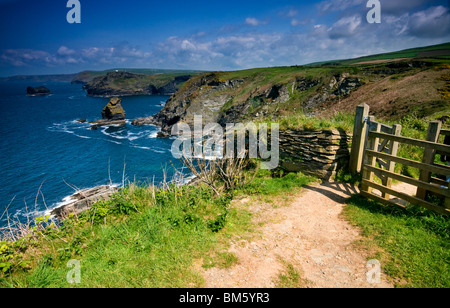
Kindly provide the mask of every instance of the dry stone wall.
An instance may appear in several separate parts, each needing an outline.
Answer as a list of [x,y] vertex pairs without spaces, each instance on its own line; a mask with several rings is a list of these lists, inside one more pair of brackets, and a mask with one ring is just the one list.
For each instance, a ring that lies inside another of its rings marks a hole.
[[291,172],[302,172],[306,174],[316,176],[325,180],[329,180],[339,170],[348,166],[350,154],[349,149],[349,144],[352,138],[345,131],[336,129],[331,130],[315,131],[300,131],[294,130],[284,131],[280,131],[280,152],[281,168]]

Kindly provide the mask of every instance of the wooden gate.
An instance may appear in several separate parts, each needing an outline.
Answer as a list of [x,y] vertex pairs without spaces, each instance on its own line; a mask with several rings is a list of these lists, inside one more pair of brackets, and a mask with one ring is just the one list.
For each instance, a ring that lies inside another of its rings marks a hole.
[[[374,117],[369,115],[369,106],[364,104],[357,107],[350,163],[350,168],[353,174],[362,172],[361,195],[379,202],[404,206],[398,199],[444,214],[450,215],[450,191],[449,182],[438,177],[450,177],[450,166],[434,163],[436,154],[445,154],[450,155],[450,146],[438,143],[439,135],[450,135],[450,131],[441,129],[441,122],[437,121],[430,122],[427,135],[427,140],[414,139],[401,136],[401,125],[389,126],[375,121]],[[398,149],[403,143],[424,148],[424,153],[422,161],[417,161],[397,156]],[[417,190],[415,196],[391,189],[392,180],[406,183],[416,186]],[[420,169],[420,175],[418,179],[400,174],[395,172],[396,163]],[[430,192],[444,199],[444,205],[442,206],[429,202],[427,196]],[[372,190],[377,190],[382,194],[375,194]]]

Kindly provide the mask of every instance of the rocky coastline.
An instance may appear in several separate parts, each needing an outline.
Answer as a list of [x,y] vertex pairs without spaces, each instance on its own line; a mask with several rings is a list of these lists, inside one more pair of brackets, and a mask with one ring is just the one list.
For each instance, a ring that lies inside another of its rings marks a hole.
[[202,115],[204,123],[218,123],[224,127],[227,123],[239,123],[245,120],[253,121],[270,116],[283,116],[279,106],[285,106],[299,96],[304,96],[304,100],[299,107],[299,111],[312,116],[316,114],[321,104],[327,101],[342,99],[348,96],[365,83],[357,76],[353,76],[345,72],[327,77],[308,77],[298,76],[288,77],[284,80],[275,82],[269,81],[261,83],[260,79],[264,77],[262,71],[261,76],[257,75],[240,78],[227,78],[226,73],[220,72],[208,73],[191,78],[180,90],[170,97],[163,109],[153,116],[139,118],[133,120],[132,124],[138,126],[151,124],[161,127],[162,135],[166,136],[170,135],[172,126],[181,121],[190,125],[193,123],[194,115]]
[[59,220],[64,220],[69,214],[73,214],[77,215],[84,211],[89,209],[91,205],[98,201],[104,200],[108,200],[113,194],[117,192],[119,188],[117,186],[107,185],[103,185],[83,190],[79,191],[72,195],[64,199],[63,205],[55,208],[50,211],[50,215],[57,218]]

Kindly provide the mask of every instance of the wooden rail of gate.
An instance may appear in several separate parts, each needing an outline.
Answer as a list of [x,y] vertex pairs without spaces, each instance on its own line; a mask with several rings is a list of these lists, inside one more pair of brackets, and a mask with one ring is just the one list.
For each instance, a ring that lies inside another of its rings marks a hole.
[[[450,135],[450,131],[441,129],[441,122],[437,121],[430,122],[427,135],[427,140],[414,139],[401,136],[401,125],[396,124],[391,127],[375,121],[374,117],[369,116],[369,106],[364,104],[357,107],[350,163],[352,173],[362,173],[361,195],[380,202],[402,206],[404,205],[391,196],[401,199],[415,205],[421,206],[439,213],[450,215],[450,187],[448,182],[434,175],[450,177],[450,166],[443,165],[434,163],[436,153],[450,155],[450,146],[438,143],[439,135]],[[398,149],[401,144],[407,144],[424,148],[424,153],[422,161],[415,161],[397,156]],[[417,187],[417,191],[415,197],[391,188],[392,180],[408,183]],[[420,169],[420,174],[419,180],[395,172],[395,164],[400,164]],[[426,200],[429,191],[445,198],[444,206],[439,206]],[[381,192],[381,196],[373,193],[374,188]],[[381,178],[381,184],[375,181],[374,176]]]

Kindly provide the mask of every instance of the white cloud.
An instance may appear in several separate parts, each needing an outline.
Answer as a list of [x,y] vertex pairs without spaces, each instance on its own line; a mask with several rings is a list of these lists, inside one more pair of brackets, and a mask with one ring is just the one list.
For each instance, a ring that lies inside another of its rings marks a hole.
[[248,25],[257,26],[259,25],[259,21],[255,18],[250,17],[246,18],[245,23]]
[[288,17],[293,17],[297,16],[299,12],[297,10],[291,9],[286,13],[287,18]]
[[3,52],[1,56],[2,61],[13,66],[26,66],[30,63],[37,62],[44,63],[48,63],[52,62],[52,58],[51,54],[45,51],[40,50],[24,49],[8,49]]
[[449,9],[442,6],[437,6],[435,7],[431,7],[426,10],[418,12],[412,15],[410,19],[408,24],[409,30],[409,34],[419,37],[439,37],[450,34],[450,16]]
[[381,5],[383,14],[399,16],[400,15],[411,12],[414,9],[425,3],[430,0],[380,0]]
[[303,19],[299,20],[300,19],[293,18],[291,21],[291,26],[295,26],[304,25],[311,23],[312,23],[312,20],[308,18]]
[[300,25],[302,23],[300,21],[294,18],[294,19],[291,20],[291,25],[294,26]]
[[343,11],[355,6],[360,5],[367,2],[367,0],[325,0],[316,5],[320,13],[323,14],[327,14],[336,11]]
[[245,21],[245,24],[248,25],[253,26],[257,26],[267,24],[267,20],[263,21],[257,19],[253,17],[247,17]]
[[188,40],[183,40],[181,44],[181,49],[186,50],[194,51],[197,50],[196,46],[193,44]]
[[12,49],[6,50],[0,53],[0,63],[7,64],[17,67],[18,66],[28,67],[33,66],[58,67],[66,65],[85,64],[95,67],[101,64],[113,65],[116,63],[131,63],[135,64],[142,63],[151,56],[151,52],[141,50],[137,47],[132,46],[126,42],[122,42],[112,47],[93,47],[83,48],[78,50],[72,49],[66,46],[61,46],[53,53],[45,51],[28,49]]
[[348,11],[323,16],[303,15],[303,13],[289,7],[276,15],[282,19],[279,23],[285,25],[290,22],[291,26],[284,30],[260,31],[259,26],[266,24],[270,19],[262,20],[252,17],[246,18],[244,23],[230,24],[214,30],[207,30],[184,36],[171,36],[146,49],[126,42],[121,42],[107,46],[91,46],[80,48],[69,46],[62,46],[50,52],[41,50],[21,49],[0,50],[0,65],[8,65],[16,67],[63,67],[67,65],[73,71],[81,65],[90,69],[117,67],[118,64],[131,67],[177,68],[215,70],[230,70],[256,67],[304,64],[319,61],[347,58],[434,44],[450,41],[450,10],[443,6],[434,6],[426,9],[398,14],[401,10],[411,7],[417,8],[424,0],[413,0],[408,4],[403,4],[398,0],[393,0],[386,7],[394,13],[385,13],[382,9],[382,23],[377,25],[368,24],[365,18],[367,1],[355,0],[330,0],[321,2],[318,7],[323,12],[337,12],[347,7]]
[[76,51],[65,46],[61,46],[57,51],[57,54],[63,56],[68,56],[76,54]]
[[346,17],[342,18],[333,24],[329,31],[330,38],[335,39],[339,39],[339,38],[351,36],[357,33],[357,29],[361,24],[361,17],[357,16],[352,16],[350,17]]

